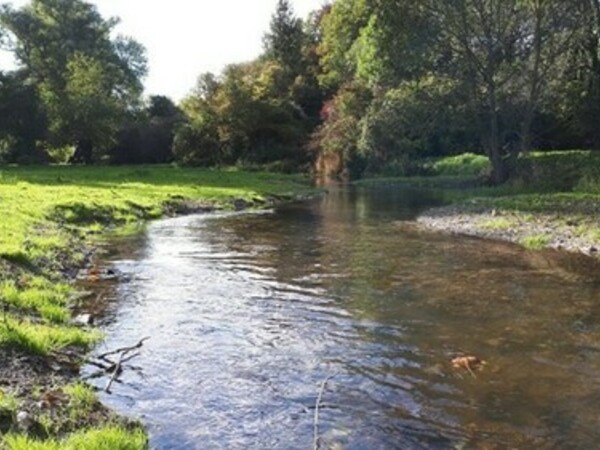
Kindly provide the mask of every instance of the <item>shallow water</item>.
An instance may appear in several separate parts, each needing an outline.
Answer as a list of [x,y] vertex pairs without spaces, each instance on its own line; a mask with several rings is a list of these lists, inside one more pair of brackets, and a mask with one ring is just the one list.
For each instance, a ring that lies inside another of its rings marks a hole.
[[[107,340],[99,350],[133,344],[146,335],[151,337],[134,363],[141,370],[127,370],[111,396],[102,399],[123,414],[141,419],[148,425],[153,449],[255,448],[307,449],[313,446],[315,406],[322,382],[331,376],[323,392],[318,431],[321,448],[369,449],[456,448],[597,448],[600,444],[600,299],[599,266],[590,259],[554,252],[529,252],[512,245],[422,232],[409,223],[419,211],[437,201],[425,192],[339,189],[323,199],[284,207],[274,212],[185,217],[156,222],[138,237],[120,241],[112,266],[122,275],[120,283],[101,285]],[[461,354],[474,354],[488,363],[474,378],[467,372],[453,369],[449,360]],[[106,380],[94,380],[102,388]]]

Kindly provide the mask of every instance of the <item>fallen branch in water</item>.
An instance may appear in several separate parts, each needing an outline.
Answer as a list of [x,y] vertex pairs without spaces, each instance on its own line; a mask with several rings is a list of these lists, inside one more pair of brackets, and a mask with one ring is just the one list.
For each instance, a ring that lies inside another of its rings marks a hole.
[[[119,382],[118,377],[123,371],[124,365],[134,359],[140,356],[140,352],[134,352],[141,348],[146,341],[150,339],[150,337],[145,337],[136,344],[132,346],[125,347],[101,354],[95,357],[91,360],[87,360],[86,363],[92,365],[101,369],[85,377],[87,379],[104,377],[106,375],[111,375],[104,389],[105,392],[109,393],[112,386],[115,382]],[[118,355],[116,362],[108,357],[113,355]]]
[[112,375],[107,384],[104,390],[106,392],[110,394],[110,389],[112,385],[115,381],[117,377],[121,372],[122,371],[121,367],[123,362],[123,360],[125,353],[121,353],[112,373]]
[[331,374],[322,382],[316,402],[315,408],[314,423],[314,431],[313,450],[319,450],[320,445],[319,428],[319,418],[323,395],[329,381],[334,378],[337,374]]
[[136,344],[136,345],[128,347],[121,348],[102,354],[97,356],[96,358],[101,359],[106,359],[106,357],[114,355],[121,353],[129,353],[134,350],[141,348],[143,346],[144,342],[150,339],[150,337],[146,337],[142,339]]

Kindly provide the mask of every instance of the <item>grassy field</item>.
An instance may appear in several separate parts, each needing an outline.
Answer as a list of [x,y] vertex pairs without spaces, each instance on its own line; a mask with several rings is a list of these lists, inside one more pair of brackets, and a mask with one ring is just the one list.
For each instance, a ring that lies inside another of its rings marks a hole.
[[[47,358],[67,347],[85,349],[102,337],[94,329],[83,329],[71,325],[70,307],[76,295],[67,274],[83,264],[94,243],[108,231],[160,217],[165,214],[200,206],[233,210],[235,203],[253,206],[264,206],[275,200],[284,200],[315,193],[306,180],[299,176],[229,170],[184,169],[172,167],[16,167],[0,168],[0,352],[7,349],[24,354]],[[12,434],[0,439],[0,448],[18,449],[91,448],[144,448],[145,438],[111,425],[101,430],[81,432],[59,441],[51,439],[39,444],[24,435]],[[18,404],[36,398],[0,402],[0,428],[8,422],[15,422]],[[0,390],[0,399],[12,399],[12,393]],[[40,387],[37,392],[30,392],[29,396],[41,395],[45,387]],[[59,430],[48,435],[62,436]],[[97,441],[97,446],[88,446]]]

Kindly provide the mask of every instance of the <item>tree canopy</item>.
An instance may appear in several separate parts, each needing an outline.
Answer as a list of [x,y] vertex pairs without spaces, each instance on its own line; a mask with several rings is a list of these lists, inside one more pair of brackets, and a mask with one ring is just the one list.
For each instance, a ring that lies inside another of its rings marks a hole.
[[111,34],[118,21],[114,19],[104,19],[92,4],[79,0],[32,0],[28,5],[16,10],[4,5],[0,15],[0,23],[9,34],[9,42],[28,82],[35,87],[41,107],[48,121],[47,140],[53,146],[73,146],[77,147],[76,160],[82,162],[90,162],[115,141],[116,135],[125,115],[140,104],[143,89],[142,80],[148,70],[144,48],[131,38],[124,37],[112,38]]
[[102,17],[93,5],[82,0],[34,0],[18,10],[4,5],[0,11],[1,44],[14,52],[20,69],[0,76],[0,161],[32,162],[67,153],[64,149],[74,149],[73,162],[175,162],[199,165],[240,164],[267,166],[285,170],[324,169],[333,173],[359,176],[366,172],[409,172],[417,159],[470,151],[487,155],[494,167],[489,180],[499,183],[509,178],[519,155],[532,149],[600,148],[600,0],[336,0],[301,19],[295,14],[290,0],[279,0],[264,36],[264,52],[253,61],[231,64],[218,74],[201,74],[195,87],[178,106],[162,95],[144,99],[142,82],[147,70],[145,49],[132,38],[114,35],[118,19]]

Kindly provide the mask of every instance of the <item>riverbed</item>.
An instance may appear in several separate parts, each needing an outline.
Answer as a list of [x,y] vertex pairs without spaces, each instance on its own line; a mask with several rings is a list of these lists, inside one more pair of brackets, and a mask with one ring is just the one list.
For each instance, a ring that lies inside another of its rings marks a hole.
[[[119,279],[97,285],[106,340],[97,351],[133,344],[145,336],[151,337],[110,394],[101,399],[120,413],[143,421],[149,429],[152,449],[256,448],[311,449],[316,436],[322,449],[595,448],[600,439],[600,264],[591,258],[554,251],[535,252],[507,243],[426,232],[413,224],[423,210],[442,203],[435,193],[416,190],[349,188],[333,189],[328,196],[311,201],[287,205],[272,211],[197,215],[157,221],[139,234],[113,242],[108,263]],[[472,372],[452,367],[452,359],[471,355],[487,362],[480,370]],[[318,395],[322,393],[317,422],[314,418]],[[105,379],[92,381],[103,388]]]

